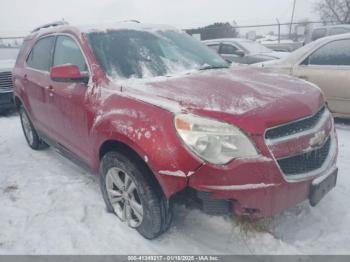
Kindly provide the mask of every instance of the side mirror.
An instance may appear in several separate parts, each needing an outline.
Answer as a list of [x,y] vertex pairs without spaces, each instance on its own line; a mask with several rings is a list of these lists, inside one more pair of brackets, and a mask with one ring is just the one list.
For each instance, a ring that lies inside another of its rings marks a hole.
[[82,74],[78,66],[76,65],[67,64],[65,65],[55,66],[51,68],[50,72],[50,76],[53,81],[60,82],[81,82],[86,84],[89,82],[89,78],[88,74]]
[[242,57],[246,56],[245,55],[245,52],[242,50],[236,50],[235,53],[235,55]]

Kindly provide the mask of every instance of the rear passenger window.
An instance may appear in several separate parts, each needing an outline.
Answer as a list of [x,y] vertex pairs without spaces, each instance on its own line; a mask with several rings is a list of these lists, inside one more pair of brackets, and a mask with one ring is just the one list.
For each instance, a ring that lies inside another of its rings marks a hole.
[[32,49],[30,54],[27,59],[27,65],[32,68],[39,70],[45,71],[49,71],[51,66],[52,61],[52,57],[53,47],[55,39],[53,36],[49,36],[51,37],[46,37],[39,40],[37,42]]
[[27,50],[29,40],[28,42],[28,40],[24,40],[20,48],[16,61],[16,65],[18,64],[20,60],[23,56],[26,50]]
[[322,47],[316,51],[309,57],[308,62],[309,65],[322,65],[345,66],[350,66],[350,39],[345,39],[347,40],[342,40],[334,41]]
[[68,36],[58,36],[57,38],[54,57],[53,65],[56,66],[67,64],[77,65],[81,71],[87,71],[87,66],[85,62],[85,60],[80,48],[76,42],[75,40]]

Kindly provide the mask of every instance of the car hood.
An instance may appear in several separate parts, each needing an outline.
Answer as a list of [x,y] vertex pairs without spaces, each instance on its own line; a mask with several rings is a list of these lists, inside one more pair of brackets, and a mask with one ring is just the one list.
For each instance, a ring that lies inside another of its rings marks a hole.
[[15,64],[15,60],[10,59],[8,60],[0,60],[0,71],[11,71],[13,68]]
[[316,113],[324,102],[322,94],[319,89],[307,82],[288,76],[284,76],[245,66],[237,66],[229,69],[201,71],[174,77],[162,77],[147,81],[128,81],[124,83],[119,83],[122,87],[123,93],[136,99],[167,109],[175,114],[181,112],[189,112],[234,123],[247,130],[256,131],[258,125],[261,132],[269,127],[284,123]]

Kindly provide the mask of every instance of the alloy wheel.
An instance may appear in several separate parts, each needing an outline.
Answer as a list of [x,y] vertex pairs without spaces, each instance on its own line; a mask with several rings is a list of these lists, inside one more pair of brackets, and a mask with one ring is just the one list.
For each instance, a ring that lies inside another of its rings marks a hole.
[[106,178],[106,187],[108,195],[109,200],[116,214],[122,221],[126,222],[130,227],[135,228],[139,226],[142,222],[143,218],[143,207],[137,190],[136,185],[131,177],[127,173],[122,170],[115,167],[110,169],[107,173]]

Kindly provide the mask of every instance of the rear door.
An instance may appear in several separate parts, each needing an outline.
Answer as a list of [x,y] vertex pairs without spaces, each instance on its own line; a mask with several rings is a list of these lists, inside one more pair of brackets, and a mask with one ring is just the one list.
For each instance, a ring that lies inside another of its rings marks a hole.
[[26,65],[24,70],[24,74],[22,75],[20,80],[24,86],[27,97],[27,101],[24,101],[31,118],[37,129],[49,133],[51,129],[50,124],[50,117],[48,114],[48,89],[50,85],[50,79],[49,72],[52,61],[53,49],[55,38],[54,36],[48,36],[38,40],[34,45],[26,61]]
[[[49,101],[50,106],[49,110],[52,117],[52,125],[55,135],[54,139],[56,140],[67,149],[75,154],[84,160],[88,160],[89,151],[88,126],[88,99],[86,95],[87,89],[87,85],[79,82],[59,82],[51,81],[51,95]],[[77,65],[80,69],[81,72],[88,74],[88,70],[87,63],[79,44],[71,35],[58,35],[56,40],[53,58],[53,66],[57,66],[67,64]]]
[[328,101],[331,111],[337,114],[350,116],[350,39],[343,39],[341,40],[336,40],[323,45],[306,58],[300,65],[296,66],[293,70],[294,75],[314,83],[322,89]]

